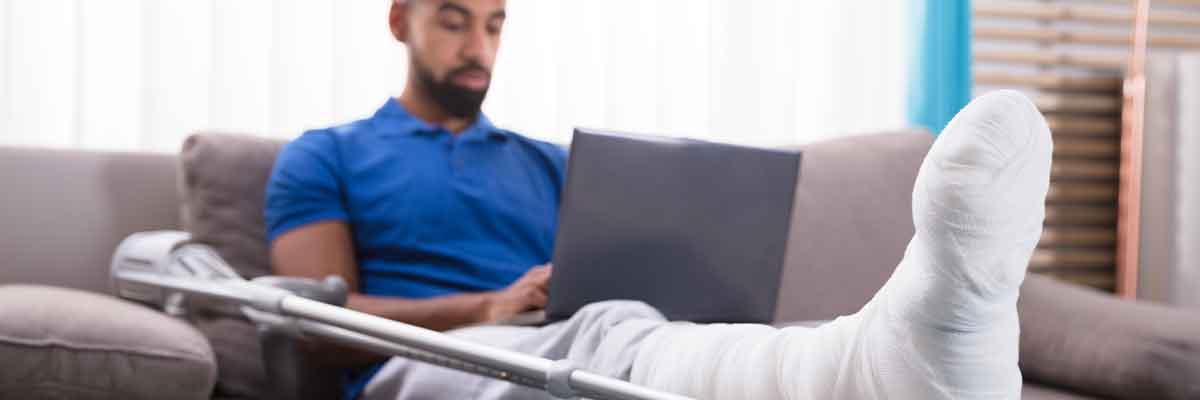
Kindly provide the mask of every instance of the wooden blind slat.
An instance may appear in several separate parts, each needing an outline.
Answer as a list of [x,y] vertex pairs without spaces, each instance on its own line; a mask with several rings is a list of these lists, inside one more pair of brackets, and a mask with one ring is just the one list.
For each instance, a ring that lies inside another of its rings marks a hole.
[[[974,28],[974,34],[977,38],[986,39],[1012,41],[1029,41],[1082,44],[1128,47],[1131,39],[1130,34],[1120,33],[1075,31],[1052,28],[1025,28],[991,27],[982,26]],[[1200,48],[1200,40],[1192,37],[1176,35],[1156,34],[1148,39],[1150,45],[1158,47],[1169,47],[1183,49],[1193,49]]]
[[1111,95],[1104,96],[1100,95],[1091,95],[1073,94],[1069,95],[1059,94],[1041,94],[1035,97],[1034,101],[1038,108],[1044,112],[1100,113],[1115,114],[1120,111],[1121,101],[1117,96]]
[[1049,127],[1055,136],[1063,135],[1078,136],[1090,136],[1111,137],[1115,138],[1119,135],[1120,127],[1120,120],[1114,117],[1047,115],[1046,119]]
[[1043,233],[1039,245],[1041,247],[1082,247],[1089,246],[1093,247],[1102,246],[1114,247],[1116,240],[1116,231],[1112,228],[1106,228],[1096,227],[1092,228],[1066,227],[1048,227],[1043,229]]
[[1048,192],[1047,198],[1047,202],[1051,204],[1069,204],[1073,205],[1090,204],[1096,204],[1111,205],[1115,203],[1117,196],[1117,185],[1110,183],[1092,183],[1060,182],[1051,185]]
[[1055,160],[1052,165],[1051,179],[1060,180],[1079,180],[1083,179],[1098,180],[1110,180],[1117,179],[1118,175],[1118,166],[1115,162],[1101,161],[1059,160]]
[[1094,138],[1057,138],[1054,144],[1054,156],[1057,158],[1077,158],[1100,159],[1110,159],[1115,160],[1119,157],[1120,151],[1120,145],[1118,139]]
[[1075,54],[1059,51],[1038,52],[1024,51],[994,50],[977,50],[974,54],[975,60],[980,61],[1021,64],[1027,64],[1047,66],[1069,66],[1099,68],[1119,70],[1126,65],[1126,55]]
[[[1133,20],[1133,14],[1127,10],[1104,7],[1039,3],[1024,1],[979,1],[975,3],[974,10],[977,16],[1003,18],[1024,18],[1046,20],[1096,22],[1107,24],[1113,24],[1130,25]],[[1150,18],[1151,24],[1186,27],[1200,27],[1200,16],[1195,13],[1183,11],[1165,10],[1152,12]]]
[[1042,74],[1020,74],[982,71],[975,74],[975,79],[977,83],[997,85],[1015,85],[1032,87],[1042,89],[1072,91],[1097,91],[1114,92],[1120,90],[1123,80],[1118,76],[1070,76],[1046,73]]
[[1074,227],[1093,225],[1112,227],[1116,220],[1117,213],[1115,207],[1111,206],[1065,205],[1057,205],[1051,204],[1046,207],[1045,224],[1049,226],[1062,225]]
[[1035,250],[1030,262],[1030,268],[1039,270],[1054,269],[1093,268],[1108,268],[1115,265],[1115,253],[1113,249],[1098,249],[1068,250],[1039,248]]

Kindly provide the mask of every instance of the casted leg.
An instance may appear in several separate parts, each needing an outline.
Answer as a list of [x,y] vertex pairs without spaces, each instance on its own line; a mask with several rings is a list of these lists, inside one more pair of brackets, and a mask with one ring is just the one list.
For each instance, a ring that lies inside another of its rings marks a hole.
[[1025,270],[1041,232],[1049,178],[1052,144],[1049,129],[1034,105],[1018,92],[1002,91],[982,96],[963,109],[940,135],[923,162],[913,192],[913,215],[916,232],[892,277],[859,312],[814,329],[800,328],[776,329],[759,325],[720,325],[669,324],[655,330],[642,342],[630,376],[634,382],[699,398],[810,399],[899,399],[1020,398],[1021,375],[1017,365],[1019,328],[1015,303]]

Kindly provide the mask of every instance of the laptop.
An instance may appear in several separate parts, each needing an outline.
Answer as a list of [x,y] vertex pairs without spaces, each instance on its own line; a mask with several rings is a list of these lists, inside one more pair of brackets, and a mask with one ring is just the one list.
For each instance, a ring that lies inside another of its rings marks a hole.
[[661,311],[668,319],[702,322],[745,322],[768,323],[774,318],[801,159],[799,151],[760,148],[580,128],[575,130],[559,219],[545,318],[549,321],[565,319],[590,302],[617,299],[641,300]]

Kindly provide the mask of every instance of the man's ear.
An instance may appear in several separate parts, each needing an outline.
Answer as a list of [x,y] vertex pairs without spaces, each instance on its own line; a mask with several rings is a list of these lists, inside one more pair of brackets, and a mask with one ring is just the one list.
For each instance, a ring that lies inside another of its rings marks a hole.
[[407,0],[392,0],[389,16],[389,24],[391,32],[395,39],[403,43],[407,43],[409,5]]

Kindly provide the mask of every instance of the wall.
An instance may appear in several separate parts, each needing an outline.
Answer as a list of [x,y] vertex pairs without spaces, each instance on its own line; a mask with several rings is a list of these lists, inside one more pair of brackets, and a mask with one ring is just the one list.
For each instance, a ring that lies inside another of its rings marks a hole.
[[[794,144],[857,131],[904,126],[905,2],[874,0],[847,2],[798,2],[791,0],[659,0],[560,1],[511,0],[493,87],[484,109],[497,124],[549,141],[568,141],[573,125],[666,133],[750,144]],[[0,144],[114,150],[176,151],[185,135],[204,128],[290,138],[306,130],[364,117],[402,89],[407,67],[404,49],[387,33],[387,1],[382,0],[0,0]]]

